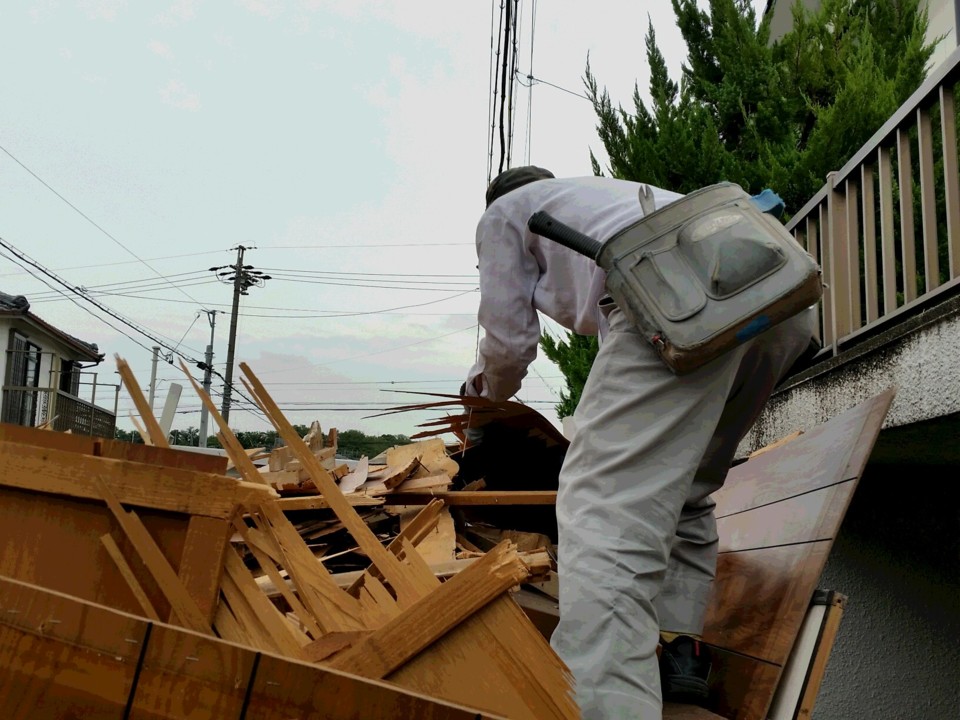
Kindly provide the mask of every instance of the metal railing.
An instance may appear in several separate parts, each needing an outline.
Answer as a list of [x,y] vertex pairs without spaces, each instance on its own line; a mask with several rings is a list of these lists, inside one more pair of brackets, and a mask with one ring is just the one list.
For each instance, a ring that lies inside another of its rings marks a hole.
[[[22,425],[37,426],[49,424],[54,430],[101,437],[114,437],[119,396],[119,385],[98,383],[98,373],[79,371],[73,389],[77,394],[60,389],[61,372],[52,368],[58,355],[47,351],[21,351],[7,350],[8,365],[13,354],[26,352],[36,356],[38,364],[42,355],[51,355],[46,386],[4,384],[2,388],[0,421]],[[102,397],[112,395],[112,411],[97,404],[98,393]],[[89,396],[89,401],[79,397],[80,393]]]
[[821,340],[836,355],[845,345],[903,319],[906,315],[943,297],[960,287],[960,179],[958,175],[956,86],[960,76],[960,48],[944,61],[909,99],[839,171],[830,174],[827,184],[787,223],[787,228],[821,265],[826,286],[821,307]]

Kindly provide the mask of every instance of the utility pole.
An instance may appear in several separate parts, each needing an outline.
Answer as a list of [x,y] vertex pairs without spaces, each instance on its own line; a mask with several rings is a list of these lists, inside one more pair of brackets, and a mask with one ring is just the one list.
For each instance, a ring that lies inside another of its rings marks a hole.
[[152,359],[151,378],[149,388],[149,406],[152,411],[154,407],[156,385],[156,380],[158,359],[160,347],[153,345],[152,350],[153,355]]
[[238,245],[236,249],[238,254],[236,264],[211,268],[222,282],[229,282],[233,284],[233,300],[230,325],[222,407],[222,414],[224,421],[228,423],[232,391],[232,383],[237,324],[240,296],[248,294],[248,289],[255,285],[260,287],[271,277],[253,269],[253,265],[243,265],[244,251],[255,248]]
[[[211,389],[213,358],[213,349],[215,326],[216,310],[206,310],[211,333],[210,336],[210,342],[207,346],[203,366],[204,373],[203,388],[208,397]],[[206,447],[207,434],[208,430],[208,411],[205,404],[201,408],[200,423],[198,437],[198,447]]]

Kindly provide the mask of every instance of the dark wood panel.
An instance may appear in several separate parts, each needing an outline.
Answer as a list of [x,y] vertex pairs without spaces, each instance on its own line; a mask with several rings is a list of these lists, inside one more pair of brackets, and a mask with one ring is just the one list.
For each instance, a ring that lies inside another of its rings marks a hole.
[[841,483],[762,507],[720,518],[717,523],[720,541],[719,552],[739,551],[789,544],[833,539],[845,514],[856,484],[853,479]]
[[92,605],[81,604],[73,598],[5,578],[0,578],[0,686],[0,705],[5,719],[28,720],[35,718],[82,718],[86,720],[115,719],[121,716],[129,696],[148,622]]
[[862,460],[868,457],[892,399],[892,389],[866,401],[805,433],[796,439],[778,448],[766,452],[731,469],[724,486],[713,495],[717,505],[717,518],[775,502],[859,476],[862,469]]
[[818,582],[831,545],[830,540],[721,554],[718,559],[717,576],[705,623],[704,639],[713,645],[780,665],[786,662]]

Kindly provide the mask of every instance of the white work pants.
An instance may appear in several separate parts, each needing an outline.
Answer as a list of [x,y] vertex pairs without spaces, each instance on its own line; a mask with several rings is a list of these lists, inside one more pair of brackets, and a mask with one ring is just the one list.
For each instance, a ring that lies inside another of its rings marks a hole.
[[607,307],[610,331],[602,343],[574,417],[575,434],[561,472],[557,506],[559,534],[560,621],[550,642],[574,675],[578,703],[586,720],[661,720],[662,704],[656,649],[660,630],[699,635],[716,567],[717,538],[711,493],[722,485],[740,441],[758,417],[776,384],[809,346],[817,314],[811,309],[782,323],[691,374],[679,377],[668,371],[652,347],[615,306]]

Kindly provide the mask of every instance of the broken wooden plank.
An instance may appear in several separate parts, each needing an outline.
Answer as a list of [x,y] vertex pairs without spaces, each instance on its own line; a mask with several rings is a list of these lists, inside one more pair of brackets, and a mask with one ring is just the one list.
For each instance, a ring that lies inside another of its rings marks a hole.
[[123,577],[146,617],[159,622],[160,618],[135,574],[113,538],[111,534],[104,534],[101,538],[101,542]]
[[383,678],[439,638],[527,576],[527,571],[511,543],[505,542],[489,553],[485,557],[432,592],[411,608],[383,627],[361,639],[349,649],[337,655],[329,664],[332,668],[371,678]]
[[428,493],[392,493],[389,497],[391,504],[406,505],[412,505],[425,504],[433,499],[441,499],[448,505],[553,505],[556,501],[557,491],[440,491]]
[[[303,660],[302,647],[310,641],[305,635],[294,628],[260,590],[255,580],[234,551],[229,550],[225,558],[225,576],[223,586],[224,596],[240,622],[243,630],[256,637],[267,636],[272,643],[272,647],[263,647],[259,649],[275,649],[285,656]],[[252,631],[250,625],[257,629]]]
[[419,596],[405,571],[395,556],[387,551],[345,498],[330,475],[319,463],[296,433],[259,380],[246,363],[241,363],[241,369],[249,381],[248,388],[264,408],[280,435],[309,472],[315,484],[322,492],[333,510],[345,525],[355,540],[392,586],[402,607],[413,604]]
[[117,354],[114,355],[118,371],[128,392],[136,407],[145,425],[145,430],[153,445],[165,448],[170,447],[166,436],[155,417],[128,363]]
[[[318,509],[329,509],[330,505],[322,495],[304,495],[306,496],[280,498],[274,501],[283,512]],[[384,498],[357,495],[345,496],[346,502],[355,507],[361,507],[380,506],[384,504]]]
[[[174,468],[162,468],[163,481],[158,483],[158,468],[150,465],[0,441],[0,464],[4,469],[0,476],[0,484],[25,490],[95,500],[101,500],[94,477],[101,476],[108,480],[119,501],[124,504],[227,519],[240,503],[261,496],[261,492],[226,476]],[[266,486],[261,486],[265,492],[270,492]]]
[[210,626],[194,599],[190,596],[158,546],[135,512],[124,510],[119,501],[104,481],[98,475],[94,480],[103,499],[149,571],[156,581],[182,624],[192,630],[205,634],[211,634]]
[[195,599],[208,624],[212,623],[224,559],[228,544],[229,522],[225,519],[196,516],[192,516],[189,521],[179,568],[178,576],[189,594]]

